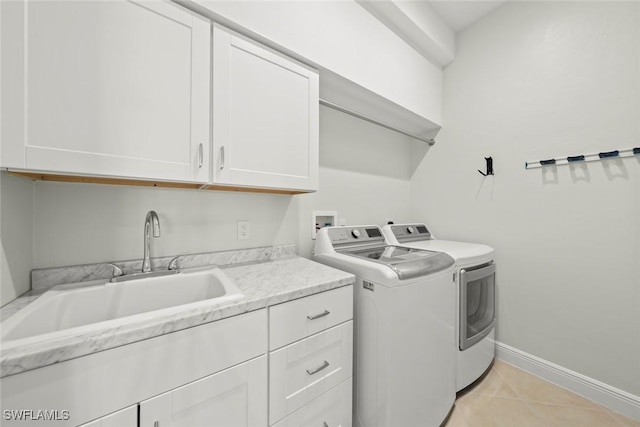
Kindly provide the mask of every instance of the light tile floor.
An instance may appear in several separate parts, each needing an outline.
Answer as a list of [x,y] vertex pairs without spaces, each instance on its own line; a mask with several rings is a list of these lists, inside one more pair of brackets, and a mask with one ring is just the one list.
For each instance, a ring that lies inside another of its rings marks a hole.
[[444,427],[640,427],[640,422],[627,418],[585,398],[554,385],[504,362],[496,360],[490,371],[482,380],[458,395],[451,415]]

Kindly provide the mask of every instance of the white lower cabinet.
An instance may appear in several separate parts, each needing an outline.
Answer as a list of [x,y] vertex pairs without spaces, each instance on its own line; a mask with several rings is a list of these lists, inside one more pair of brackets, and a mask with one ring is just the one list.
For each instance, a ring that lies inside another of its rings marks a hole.
[[273,427],[352,427],[352,379],[350,378],[345,381],[282,420],[273,425]]
[[[106,427],[109,415],[143,402],[145,406],[155,397],[167,395],[164,401],[167,408],[176,413],[168,416],[200,416],[200,411],[218,415],[222,404],[227,410],[243,401],[242,417],[254,417],[230,426],[256,426],[263,427],[267,425],[267,377],[266,372],[267,326],[267,309],[262,309],[106,350],[2,378],[0,390],[0,412],[32,408],[67,410],[69,415],[68,419],[37,422],[37,426],[73,427],[98,420]],[[3,427],[34,425],[18,419],[3,419],[0,423]],[[181,424],[159,421],[159,426],[181,425],[199,427],[196,421]],[[166,412],[155,412],[149,417],[158,416],[149,425],[153,427],[156,420],[165,420]],[[225,427],[227,425],[207,422],[203,425]],[[126,421],[115,427],[130,427]],[[94,427],[102,424],[89,424]],[[247,411],[249,401],[251,410]]]
[[271,353],[270,358],[270,379],[269,383],[270,397],[270,422],[274,423],[290,413],[298,409],[352,376],[352,355],[353,349],[352,320],[338,326],[310,337]]
[[82,425],[78,427],[136,427],[138,424],[138,405],[133,405],[109,415]]
[[[69,413],[66,419],[37,422],[43,426],[70,427],[280,427],[308,426],[329,427],[351,427],[351,418],[353,341],[352,286],[347,286],[244,314],[216,321],[2,378],[0,392],[0,412],[30,408],[59,408]],[[3,427],[27,425],[21,420],[4,418]]]
[[183,386],[140,403],[140,427],[200,427],[210,426],[233,427],[267,426],[267,391],[265,386],[267,379],[267,363],[266,356],[262,356]]
[[271,307],[269,311],[270,327],[269,380],[269,424],[275,427],[312,426],[324,427],[351,426],[351,406],[353,355],[352,286],[347,286]]

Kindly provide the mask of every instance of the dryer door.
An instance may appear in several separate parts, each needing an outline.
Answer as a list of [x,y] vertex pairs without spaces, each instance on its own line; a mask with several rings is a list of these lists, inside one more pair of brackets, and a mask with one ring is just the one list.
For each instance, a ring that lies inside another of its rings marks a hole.
[[495,264],[491,264],[473,269],[461,269],[460,274],[460,289],[459,346],[460,350],[464,350],[478,342],[493,330],[495,319]]

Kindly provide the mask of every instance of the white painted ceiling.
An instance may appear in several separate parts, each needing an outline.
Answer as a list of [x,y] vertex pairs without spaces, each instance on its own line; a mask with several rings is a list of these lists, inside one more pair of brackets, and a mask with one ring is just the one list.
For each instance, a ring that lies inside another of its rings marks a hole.
[[426,1],[455,33],[464,29],[493,10],[506,2],[506,0],[495,0],[491,1],[485,0],[437,0],[435,1]]

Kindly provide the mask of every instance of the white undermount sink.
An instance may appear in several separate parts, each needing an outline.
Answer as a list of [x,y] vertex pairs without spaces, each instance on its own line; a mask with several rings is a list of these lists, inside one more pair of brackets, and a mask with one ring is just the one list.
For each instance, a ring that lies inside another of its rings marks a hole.
[[10,341],[129,316],[204,301],[221,303],[240,298],[244,295],[231,280],[218,268],[201,268],[182,271],[173,275],[145,278],[117,283],[105,283],[69,289],[69,285],[61,285],[47,292],[19,312],[3,322],[0,340]]

